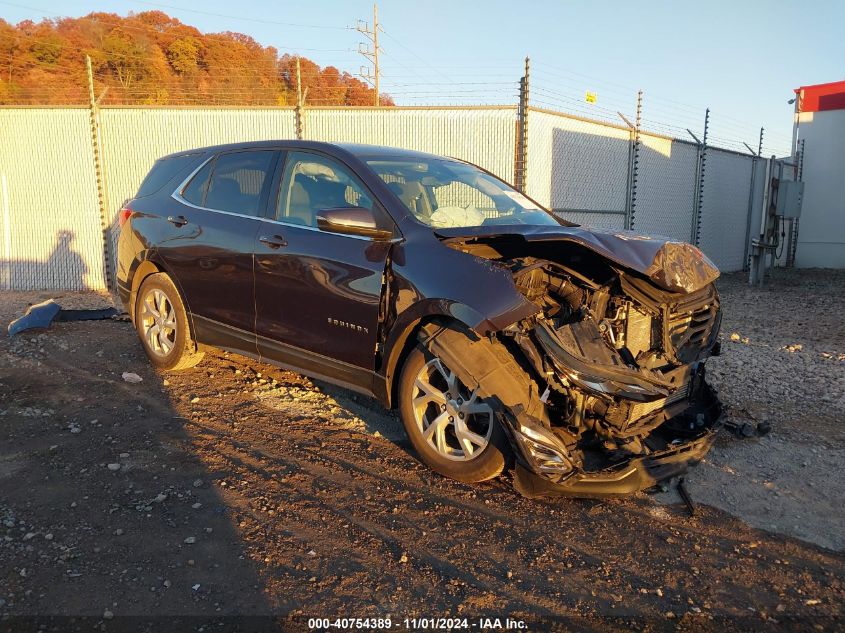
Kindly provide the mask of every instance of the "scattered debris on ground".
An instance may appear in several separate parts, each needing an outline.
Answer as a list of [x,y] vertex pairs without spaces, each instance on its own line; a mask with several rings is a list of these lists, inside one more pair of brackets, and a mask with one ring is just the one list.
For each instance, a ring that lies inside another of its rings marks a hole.
[[60,322],[112,319],[121,316],[121,311],[114,307],[94,309],[65,309],[51,298],[28,307],[22,316],[9,322],[7,329],[8,335],[12,336],[27,330],[48,328],[53,321]]

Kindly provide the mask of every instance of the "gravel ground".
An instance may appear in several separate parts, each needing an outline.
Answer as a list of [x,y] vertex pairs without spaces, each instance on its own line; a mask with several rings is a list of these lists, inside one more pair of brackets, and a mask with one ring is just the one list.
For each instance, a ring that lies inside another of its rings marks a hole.
[[[842,491],[843,409],[845,273],[827,271],[778,271],[774,285],[750,291],[738,275],[722,279],[724,355],[710,362],[711,375],[733,420],[771,420],[774,430],[767,437],[738,440],[725,433],[705,463],[686,478],[699,510],[691,519],[671,493],[604,502],[575,500],[529,501],[514,494],[506,478],[481,486],[466,486],[437,476],[415,460],[395,417],[366,398],[233,355],[209,354],[197,368],[178,374],[158,375],[146,360],[130,324],[116,321],[55,324],[47,331],[0,339],[0,631],[35,630],[45,616],[85,616],[53,625],[60,631],[146,624],[149,630],[226,630],[234,614],[281,615],[290,630],[304,630],[307,616],[390,616],[523,617],[538,631],[551,627],[584,630],[770,628],[841,630],[845,579]],[[3,324],[49,292],[0,294],[0,320]],[[107,297],[65,292],[56,298],[66,307],[101,307]],[[143,382],[124,382],[122,372],[137,372]]]
[[[754,424],[768,419],[774,432],[761,438],[737,440],[725,433],[703,463],[685,478],[695,500],[723,509],[757,527],[793,536],[836,550],[845,550],[845,506],[838,491],[845,489],[845,341],[845,271],[810,271],[793,269],[776,271],[775,282],[760,288],[748,288],[744,274],[727,275],[719,284],[724,307],[722,330],[723,355],[708,362],[709,375],[726,407],[727,419]],[[664,500],[677,501],[676,493],[661,496]]]

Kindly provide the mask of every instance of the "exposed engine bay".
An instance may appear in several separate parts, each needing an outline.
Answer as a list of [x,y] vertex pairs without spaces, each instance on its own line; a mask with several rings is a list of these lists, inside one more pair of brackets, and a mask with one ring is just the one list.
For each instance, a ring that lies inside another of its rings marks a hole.
[[[455,337],[428,329],[428,342],[437,353],[446,357],[464,381],[479,386],[485,396],[499,401],[502,421],[521,454],[517,458],[517,488],[526,495],[558,493],[582,496],[608,496],[633,492],[679,473],[702,457],[709,447],[721,410],[715,394],[705,381],[705,359],[720,352],[717,340],[721,319],[718,293],[712,281],[719,273],[703,255],[692,275],[684,276],[683,259],[695,248],[684,244],[681,260],[665,266],[653,258],[658,270],[644,272],[621,266],[588,248],[557,243],[490,238],[456,239],[446,240],[454,248],[491,261],[509,271],[519,292],[538,309],[534,314],[478,341],[461,344]],[[669,262],[673,254],[664,247],[657,252]]]

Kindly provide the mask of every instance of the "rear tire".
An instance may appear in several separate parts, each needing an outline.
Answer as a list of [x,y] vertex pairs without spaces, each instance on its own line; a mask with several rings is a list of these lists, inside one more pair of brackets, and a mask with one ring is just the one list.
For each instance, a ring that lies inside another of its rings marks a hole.
[[174,371],[182,370],[195,366],[204,356],[204,352],[198,352],[191,337],[187,314],[178,291],[169,276],[164,273],[156,273],[145,278],[138,291],[135,309],[135,326],[144,348],[152,364],[159,369]]
[[402,369],[399,386],[399,412],[405,430],[421,461],[442,475],[465,483],[476,483],[494,478],[502,472],[510,454],[509,443],[491,407],[469,392],[448,368],[428,350],[418,346],[409,353]]

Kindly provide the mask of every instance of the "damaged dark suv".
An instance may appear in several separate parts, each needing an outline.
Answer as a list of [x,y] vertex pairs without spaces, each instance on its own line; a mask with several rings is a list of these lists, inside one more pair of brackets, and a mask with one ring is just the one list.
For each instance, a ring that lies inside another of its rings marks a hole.
[[158,160],[136,194],[120,211],[119,292],[152,363],[161,369],[181,369],[197,364],[206,346],[234,351],[375,397],[395,408],[420,459],[441,474],[469,483],[490,479],[512,464],[516,488],[525,495],[613,496],[634,492],[680,473],[701,459],[711,444],[721,407],[705,379],[705,359],[719,352],[720,299],[713,284],[719,271],[699,250],[689,244],[616,231],[589,229],[565,222],[491,174],[466,162],[405,150],[360,145],[280,141],[217,146],[174,154]]

